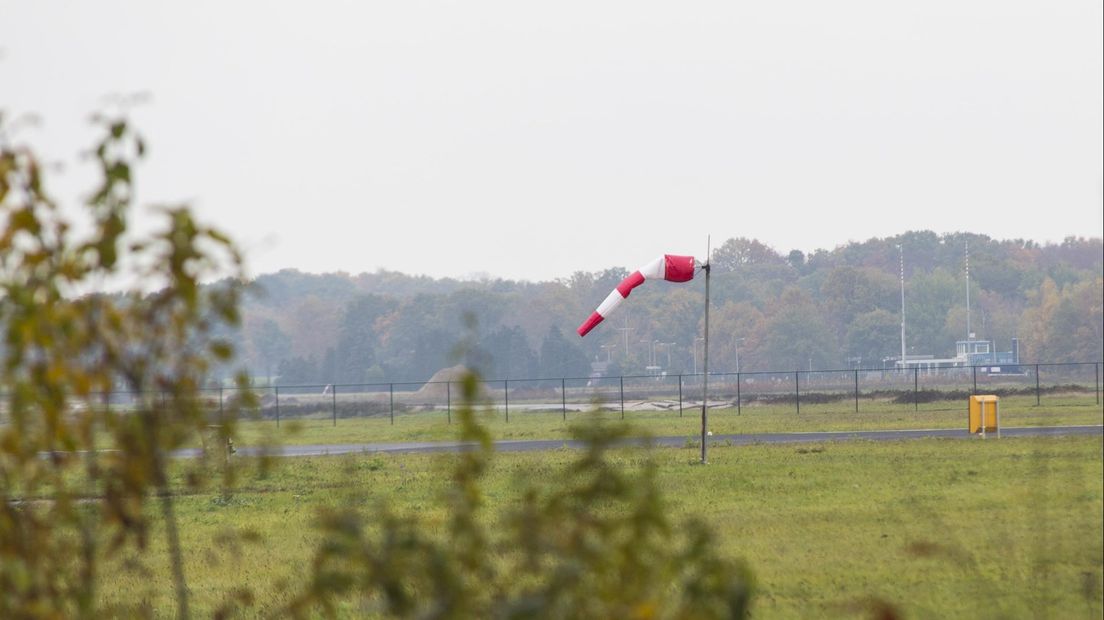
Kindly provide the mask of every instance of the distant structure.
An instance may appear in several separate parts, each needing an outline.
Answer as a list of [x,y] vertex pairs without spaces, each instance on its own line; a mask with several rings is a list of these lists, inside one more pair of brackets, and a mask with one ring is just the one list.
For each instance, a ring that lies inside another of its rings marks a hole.
[[891,361],[896,369],[913,369],[930,370],[946,368],[961,368],[978,366],[983,372],[994,374],[1018,374],[1023,373],[1019,367],[1019,338],[1013,338],[1011,351],[997,352],[992,340],[979,340],[971,330],[969,275],[969,247],[967,239],[965,246],[966,339],[956,341],[955,356],[950,358],[936,358],[931,355],[907,355],[905,333],[905,277],[902,245],[898,245],[900,265],[901,307],[901,356],[883,358],[883,368]]
[[591,369],[587,386],[590,387],[597,384],[599,380],[606,376],[610,363],[609,361],[601,361],[597,360],[590,362]]
[[892,362],[896,368],[903,369],[917,368],[921,370],[930,370],[946,368],[962,368],[976,366],[983,372],[991,374],[1017,374],[1022,372],[1019,366],[1019,338],[1011,338],[1011,351],[997,352],[992,340],[975,339],[971,333],[969,339],[956,341],[955,357],[937,358],[931,355],[909,355],[903,360],[897,357],[885,358],[882,363]]

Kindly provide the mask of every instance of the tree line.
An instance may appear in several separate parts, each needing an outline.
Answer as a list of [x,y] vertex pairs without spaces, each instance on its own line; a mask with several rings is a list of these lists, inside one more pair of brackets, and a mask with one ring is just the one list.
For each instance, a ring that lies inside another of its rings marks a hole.
[[[907,354],[953,357],[955,341],[967,338],[967,246],[969,257],[970,332],[1005,352],[1019,339],[1021,360],[1033,362],[1086,362],[1104,358],[1102,239],[1070,237],[1060,243],[1042,244],[1025,239],[997,240],[982,234],[913,231],[849,244],[830,250],[780,252],[753,238],[730,238],[713,252],[710,367],[719,371],[874,368],[900,353],[901,267],[903,256]],[[700,370],[702,359],[703,282],[642,287],[633,294],[632,301],[583,340],[573,330],[629,272],[620,266],[543,282],[491,279],[471,281],[408,275],[396,272],[308,274],[289,269],[255,278],[242,329],[232,335],[246,353],[252,374],[285,384],[423,381],[454,361],[453,350],[464,332],[464,316],[475,317],[478,337],[463,359],[493,379],[586,377],[595,362],[605,362],[607,374],[690,373]]]

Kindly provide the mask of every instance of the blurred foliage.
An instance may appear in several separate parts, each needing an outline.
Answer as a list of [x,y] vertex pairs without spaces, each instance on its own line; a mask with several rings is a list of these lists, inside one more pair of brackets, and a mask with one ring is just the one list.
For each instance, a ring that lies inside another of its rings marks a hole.
[[309,617],[320,611],[329,616],[348,614],[403,618],[746,618],[752,589],[751,576],[742,565],[719,555],[712,532],[701,522],[672,523],[658,488],[655,464],[648,458],[636,468],[620,466],[608,458],[609,451],[627,438],[626,428],[594,424],[574,428],[575,438],[585,446],[577,459],[560,472],[524,481],[518,502],[503,515],[487,514],[481,481],[492,457],[490,435],[477,421],[479,376],[469,372],[462,381],[462,403],[457,412],[461,425],[461,439],[472,446],[457,457],[444,500],[449,517],[444,525],[427,522],[417,515],[397,514],[384,504],[372,515],[352,507],[325,510],[320,521],[324,538],[314,559],[310,585],[286,610],[296,617]]
[[[214,476],[229,490],[235,476],[227,453],[239,409],[253,406],[249,391],[221,407],[198,396],[213,367],[231,360],[233,345],[215,335],[239,323],[241,257],[227,236],[196,221],[185,205],[160,209],[163,229],[140,237],[127,228],[134,195],[134,165],[145,153],[144,141],[123,118],[95,117],[101,135],[90,154],[100,180],[87,199],[87,226],[72,225],[46,191],[42,164],[30,148],[13,144],[0,119],[0,328],[2,335],[0,382],[0,617],[99,617],[108,613],[126,616],[149,614],[149,609],[97,609],[97,588],[107,559],[145,550],[150,544],[152,510],[158,506],[172,565],[179,615],[188,615],[188,598],[166,469],[171,452],[199,436],[212,449],[181,466],[189,485],[200,485]],[[111,393],[122,390],[135,393],[135,401],[112,406]],[[143,290],[106,294],[102,290],[136,284]],[[203,279],[226,277],[219,286],[202,286]]]

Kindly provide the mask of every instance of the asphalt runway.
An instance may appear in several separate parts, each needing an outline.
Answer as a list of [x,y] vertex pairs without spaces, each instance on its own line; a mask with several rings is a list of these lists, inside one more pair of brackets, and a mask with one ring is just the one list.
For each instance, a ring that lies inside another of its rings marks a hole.
[[[741,445],[852,441],[892,441],[931,438],[964,439],[981,439],[963,429],[924,429],[914,430],[811,432],[716,435],[709,437],[710,445]],[[299,457],[352,454],[452,452],[473,449],[474,443],[446,442],[367,443],[345,444],[284,445],[267,453],[272,456]],[[1045,436],[1086,435],[1104,436],[1104,425],[1085,426],[1019,427],[1001,429],[1001,438]],[[494,450],[509,452],[583,448],[582,441],[561,440],[507,440],[494,442]],[[669,447],[682,447],[700,438],[685,436],[652,437],[650,445]],[[263,451],[259,448],[239,447],[235,453],[245,456],[257,456]],[[178,457],[196,456],[197,450],[182,450],[173,454]],[[625,445],[648,445],[644,440],[629,440]],[[996,439],[996,433],[989,433],[989,438]]]

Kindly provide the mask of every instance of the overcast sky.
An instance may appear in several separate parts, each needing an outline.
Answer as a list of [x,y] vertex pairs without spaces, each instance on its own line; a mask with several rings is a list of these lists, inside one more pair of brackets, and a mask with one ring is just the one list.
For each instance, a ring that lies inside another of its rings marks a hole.
[[1008,0],[895,2],[518,2],[200,2],[0,0],[0,106],[10,115],[35,112],[44,123],[17,135],[67,167],[51,184],[59,198],[72,202],[88,184],[87,167],[75,156],[92,138],[86,119],[113,93],[148,92],[151,99],[132,113],[152,146],[140,177],[142,203],[187,201],[244,243],[253,274],[291,267],[310,272],[395,270],[433,275],[550,279],[613,266],[635,268],[661,252],[704,255],[706,238],[756,237],[780,251],[813,250],[921,228],[1056,241],[1070,235],[1101,236],[1104,174],[1104,17],[1100,0],[1017,2]]

